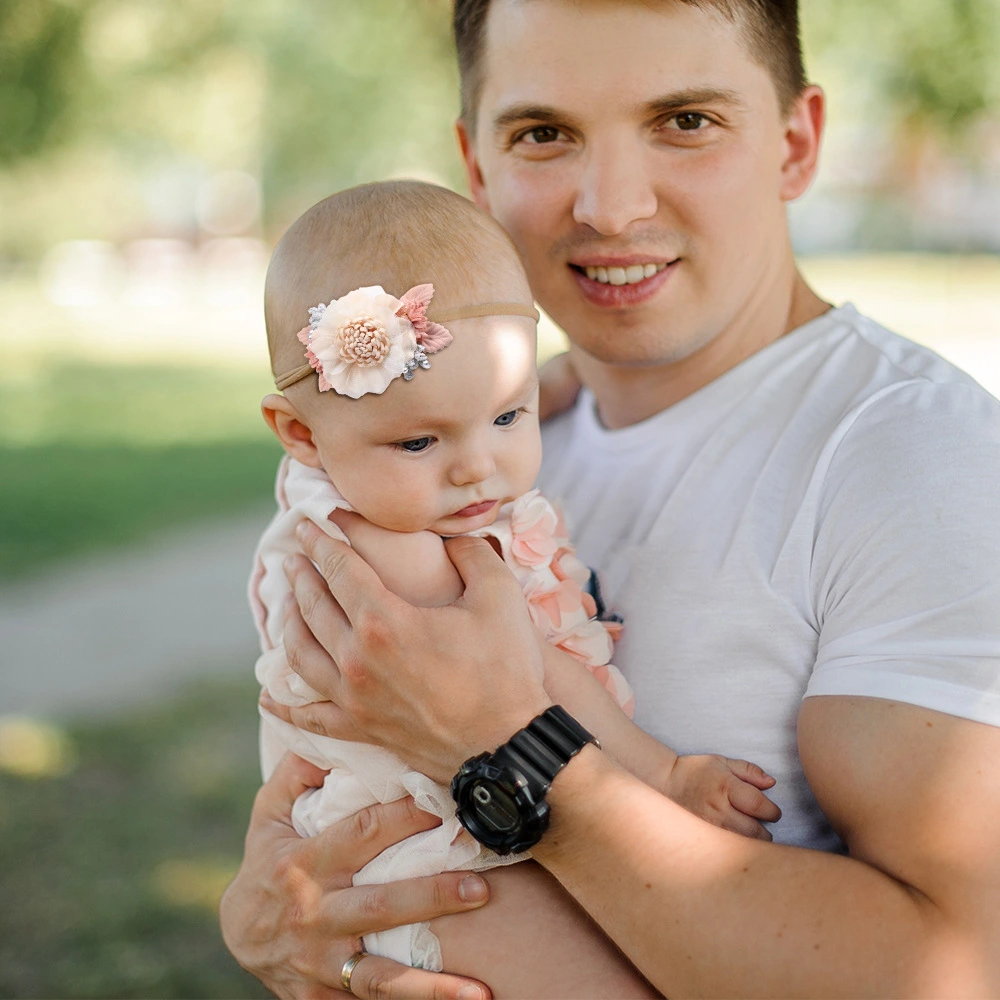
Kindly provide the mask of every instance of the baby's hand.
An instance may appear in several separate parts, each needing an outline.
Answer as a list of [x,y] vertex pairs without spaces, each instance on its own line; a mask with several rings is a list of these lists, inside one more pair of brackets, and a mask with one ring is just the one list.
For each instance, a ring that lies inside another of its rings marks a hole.
[[562,353],[555,356],[545,363],[539,371],[539,420],[542,422],[567,410],[573,405],[580,390],[581,384],[572,364],[568,353]]
[[690,755],[677,758],[666,781],[665,794],[691,812],[714,825],[754,838],[771,841],[771,834],[760,823],[777,821],[781,815],[780,809],[763,794],[761,790],[771,788],[776,781],[758,766],[745,760],[735,760],[716,755]]

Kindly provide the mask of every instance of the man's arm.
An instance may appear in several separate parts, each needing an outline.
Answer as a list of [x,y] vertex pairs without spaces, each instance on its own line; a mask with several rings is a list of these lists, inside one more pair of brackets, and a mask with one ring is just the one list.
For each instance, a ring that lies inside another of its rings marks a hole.
[[[842,832],[853,853],[847,858],[749,840],[709,826],[588,748],[558,775],[552,790],[553,828],[534,852],[660,991],[676,995],[995,995],[1000,993],[1000,930],[996,908],[1000,869],[993,833],[1000,819],[1000,729],[878,699],[810,698],[802,710],[801,753],[819,802]],[[374,741],[393,747],[436,778],[446,781],[466,756],[501,743],[551,702],[542,685],[525,613],[477,539],[455,539],[448,549],[466,584],[465,597],[450,609],[411,609],[389,599],[369,569],[349,550],[305,527],[303,546],[321,568],[339,607],[304,559],[293,572],[295,593],[308,623],[337,665],[305,676],[330,694]],[[455,672],[465,697],[442,702],[433,696],[435,672]],[[504,643],[496,643],[492,622],[504,622]],[[459,663],[445,661],[457,646],[465,655]]]
[[677,996],[995,996],[1000,994],[1000,856],[996,843],[1000,811],[1000,729],[877,698],[809,698],[800,715],[800,744],[812,788],[851,848],[850,858],[752,841],[706,826],[614,768],[598,751],[585,751],[557,779],[550,794],[554,827],[534,852],[661,991]]

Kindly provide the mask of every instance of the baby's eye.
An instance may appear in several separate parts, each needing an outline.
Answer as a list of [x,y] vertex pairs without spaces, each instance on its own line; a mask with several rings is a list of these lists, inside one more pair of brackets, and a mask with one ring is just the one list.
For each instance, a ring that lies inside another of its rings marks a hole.
[[433,438],[428,436],[401,442],[395,446],[409,453],[416,453],[421,452],[427,448],[432,443]]
[[497,426],[504,427],[512,425],[517,419],[521,411],[520,409],[516,409],[504,413],[495,419],[494,424]]

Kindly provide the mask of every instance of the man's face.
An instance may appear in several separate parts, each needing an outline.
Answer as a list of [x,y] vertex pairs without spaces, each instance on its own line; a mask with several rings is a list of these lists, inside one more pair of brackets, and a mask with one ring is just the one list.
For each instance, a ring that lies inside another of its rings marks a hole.
[[749,54],[738,27],[714,12],[666,0],[652,4],[587,0],[494,0],[486,31],[475,137],[464,142],[474,197],[504,225],[521,251],[536,298],[579,347],[604,363],[632,365],[660,364],[685,359],[758,308],[762,298],[790,290],[791,261],[783,203],[805,188],[800,175],[788,176],[786,128],[771,77]]

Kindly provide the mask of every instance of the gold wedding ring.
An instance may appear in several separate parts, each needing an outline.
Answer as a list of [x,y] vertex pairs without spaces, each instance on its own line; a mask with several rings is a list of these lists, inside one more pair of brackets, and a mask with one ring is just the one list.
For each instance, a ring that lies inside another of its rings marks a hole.
[[363,950],[354,953],[342,966],[340,977],[342,987],[346,992],[353,993],[351,986],[351,980],[353,972],[358,964],[368,953]]

